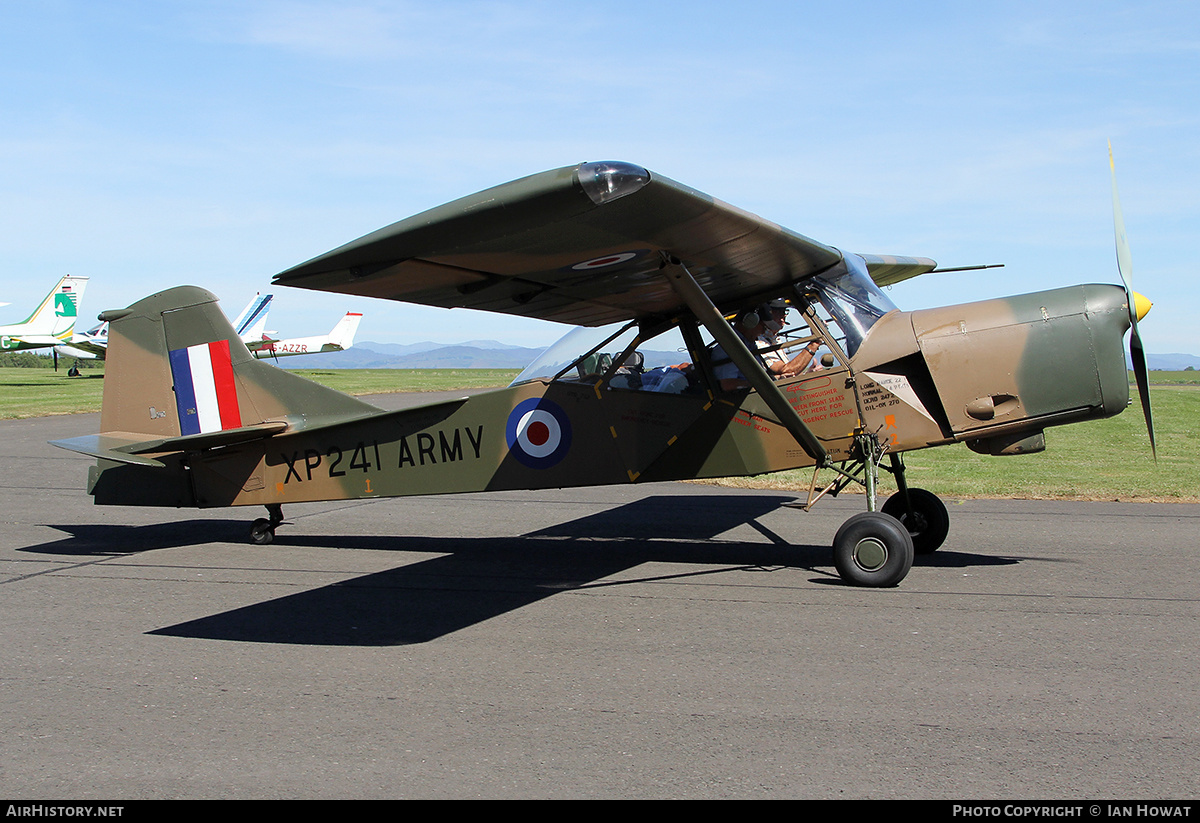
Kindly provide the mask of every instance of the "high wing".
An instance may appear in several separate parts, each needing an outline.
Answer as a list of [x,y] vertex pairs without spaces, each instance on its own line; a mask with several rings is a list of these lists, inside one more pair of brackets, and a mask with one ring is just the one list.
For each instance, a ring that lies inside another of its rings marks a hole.
[[[715,305],[733,309],[787,286],[842,265],[842,252],[637,166],[618,162],[600,162],[556,169],[506,183],[395,223],[275,276],[274,284],[397,300],[440,307],[463,307],[587,326],[651,317],[669,317],[685,311],[685,303],[662,272],[666,258],[681,260]],[[895,282],[935,268],[936,263],[927,259],[867,256],[868,269]]]
[[934,270],[937,265],[935,261],[927,258],[921,258],[860,254],[867,265],[868,271],[873,281],[880,287],[890,286],[919,275],[928,273]]

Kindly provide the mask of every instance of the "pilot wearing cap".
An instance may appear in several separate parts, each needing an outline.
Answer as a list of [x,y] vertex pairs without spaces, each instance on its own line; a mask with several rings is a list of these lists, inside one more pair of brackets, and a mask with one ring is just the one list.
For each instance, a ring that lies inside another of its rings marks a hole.
[[778,335],[786,325],[786,318],[789,307],[786,299],[776,298],[758,308],[765,318],[763,333],[758,336],[755,341],[768,372],[777,379],[794,376],[806,370],[819,348],[819,341],[811,341],[792,360],[786,360],[780,349],[776,348],[780,342]]

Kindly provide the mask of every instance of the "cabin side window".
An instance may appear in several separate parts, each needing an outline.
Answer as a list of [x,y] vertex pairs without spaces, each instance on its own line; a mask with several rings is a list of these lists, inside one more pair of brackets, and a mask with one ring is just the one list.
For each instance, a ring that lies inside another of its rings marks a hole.
[[681,394],[696,389],[703,382],[679,330],[675,327],[653,337],[645,337],[635,322],[595,328],[580,327],[573,330],[544,352],[512,382],[511,386],[533,381],[577,382],[592,385],[603,383],[609,389]]

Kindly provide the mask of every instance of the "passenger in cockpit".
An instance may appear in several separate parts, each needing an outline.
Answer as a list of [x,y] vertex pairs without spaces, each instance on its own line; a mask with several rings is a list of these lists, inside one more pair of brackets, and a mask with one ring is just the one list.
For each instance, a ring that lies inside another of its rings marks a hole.
[[686,390],[690,384],[688,374],[693,367],[688,363],[644,369],[644,357],[640,352],[634,351],[622,362],[609,384],[612,388],[624,388],[665,393],[678,394]]

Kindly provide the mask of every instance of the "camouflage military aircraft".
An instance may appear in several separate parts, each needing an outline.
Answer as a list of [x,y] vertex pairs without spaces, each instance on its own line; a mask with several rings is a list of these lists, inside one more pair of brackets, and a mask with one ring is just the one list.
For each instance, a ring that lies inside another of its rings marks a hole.
[[[177,287],[100,316],[111,325],[100,434],[54,443],[98,458],[87,485],[97,504],[199,507],[264,505],[269,515],[251,526],[252,542],[269,543],[283,518],[282,505],[309,501],[629,483],[743,475],[815,467],[804,508],[854,482],[866,488],[866,511],[849,518],[833,540],[835,566],[846,582],[889,587],[906,577],[916,552],[933,552],[948,535],[948,511],[934,494],[907,486],[902,452],[961,442],[986,455],[1022,454],[1044,449],[1044,428],[1119,414],[1130,401],[1122,338],[1131,325],[1134,366],[1143,382],[1145,365],[1130,286],[1086,285],[909,313],[896,309],[878,287],[938,269],[931,259],[847,253],[809,239],[630,163],[594,162],[527,176],[394,224],[275,276],[275,284],[439,306],[501,312],[577,325],[504,389],[400,411],[386,411],[255,360],[205,289]],[[880,468],[894,474],[900,491],[879,506],[875,490]],[[799,318],[791,329],[767,328],[765,316],[781,309]],[[1118,242],[1123,277],[1128,267],[1118,209]]]

